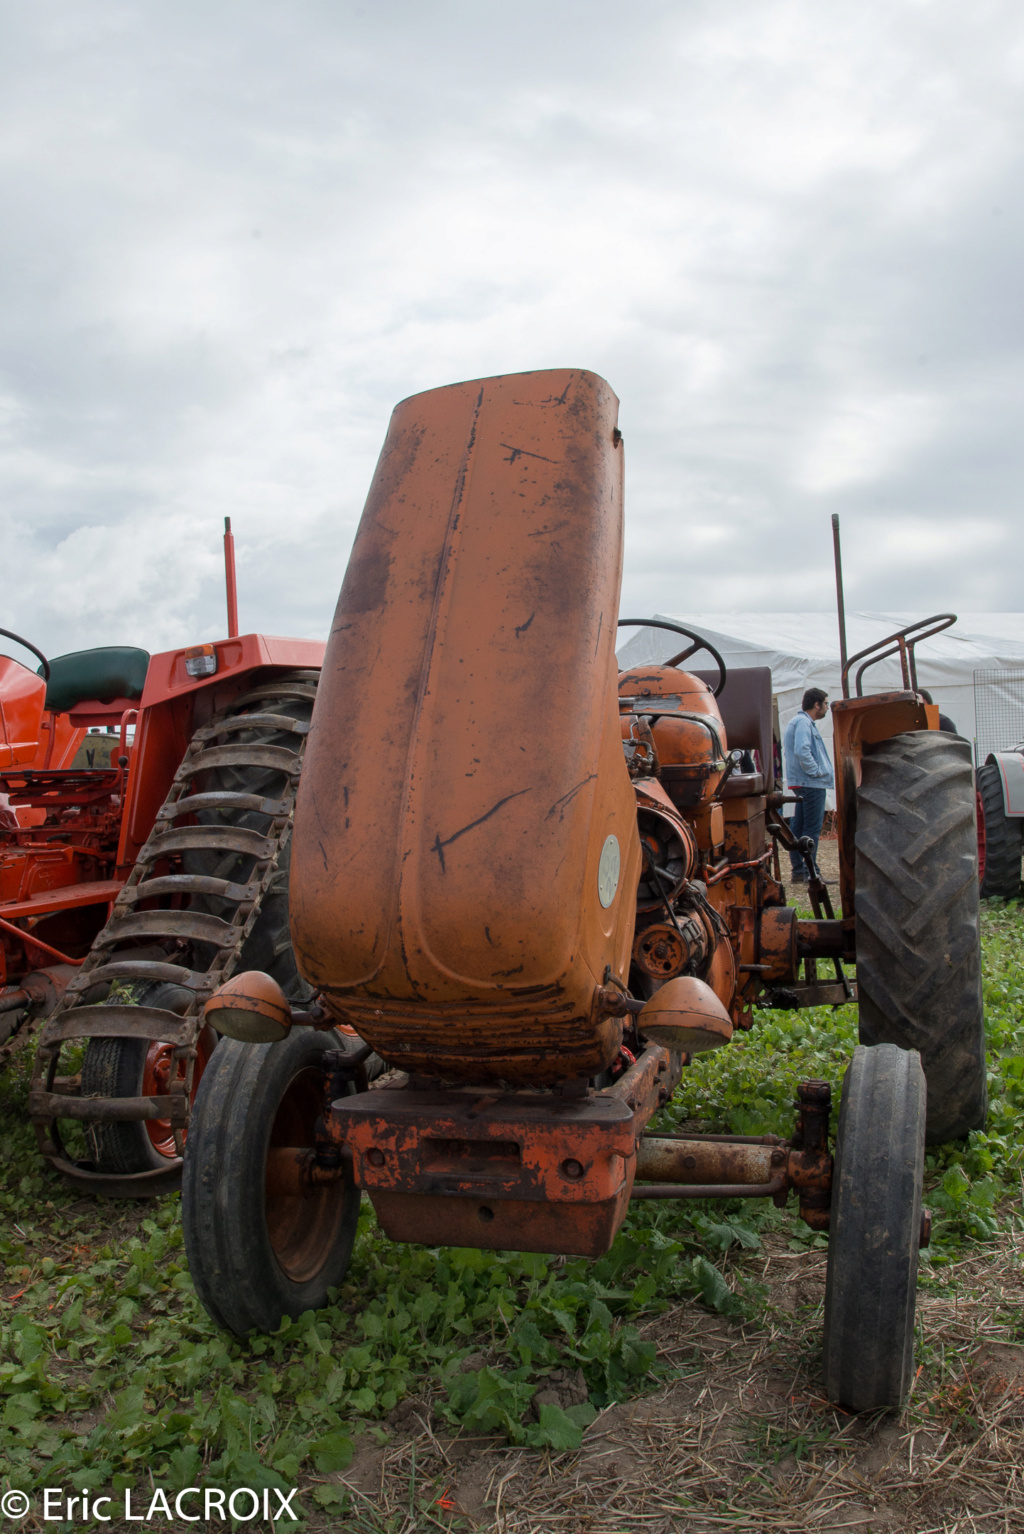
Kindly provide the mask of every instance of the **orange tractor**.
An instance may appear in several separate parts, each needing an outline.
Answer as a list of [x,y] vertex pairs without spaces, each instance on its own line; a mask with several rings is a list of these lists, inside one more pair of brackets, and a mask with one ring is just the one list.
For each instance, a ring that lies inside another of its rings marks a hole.
[[[896,1405],[911,1379],[915,1276],[928,1220],[921,1206],[927,1077],[929,1133],[946,1138],[984,1122],[985,1098],[971,764],[967,744],[937,731],[915,688],[836,704],[844,911],[833,916],[823,884],[811,880],[817,915],[806,921],[785,905],[775,847],[792,842],[774,780],[769,672],[681,669],[704,644],[696,635],[666,664],[617,673],[615,636],[622,556],[623,451],[612,390],[589,372],[556,371],[486,379],[420,394],[396,408],[360,524],[327,647],[296,811],[291,870],[291,936],[309,997],[296,1009],[267,975],[239,972],[206,1002],[205,1020],[224,1036],[201,1081],[184,1158],[183,1213],[192,1278],[211,1316],[240,1335],[321,1304],[348,1266],[362,1193],[393,1240],[598,1256],[610,1247],[633,1198],[796,1198],[803,1218],[830,1236],[824,1375],[830,1397],[858,1410]],[[846,1074],[834,1157],[829,1143],[830,1084],[803,1083],[793,1138],[658,1133],[648,1127],[696,1056],[751,1025],[754,1006],[801,1007],[858,996],[863,1040]]]
[[[5,820],[0,825],[0,922],[5,970],[0,979],[0,1064],[41,1017],[28,1105],[44,1156],[67,1178],[110,1195],[150,1195],[177,1185],[191,1104],[216,1036],[202,1021],[203,1002],[239,965],[264,969],[296,1000],[307,992],[295,969],[287,923],[288,854],[295,794],[323,652],[320,642],[236,632],[232,536],[227,526],[229,638],[155,655],[134,649],[98,649],[46,661],[39,653],[41,676],[0,656],[0,719],[15,719],[9,699],[25,699],[14,760],[0,765]],[[73,766],[87,727],[112,721],[118,729],[116,766]]]

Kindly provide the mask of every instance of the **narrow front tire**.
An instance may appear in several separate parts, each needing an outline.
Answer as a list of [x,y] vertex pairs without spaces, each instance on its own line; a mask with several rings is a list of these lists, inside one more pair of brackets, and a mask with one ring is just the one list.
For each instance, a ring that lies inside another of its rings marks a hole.
[[337,1181],[310,1187],[300,1193],[276,1194],[268,1184],[268,1152],[275,1147],[314,1148],[316,1123],[323,1109],[324,1053],[344,1046],[338,1036],[296,1027],[278,1044],[249,1044],[223,1038],[214,1053],[195,1102],[184,1159],[182,1210],[186,1256],[198,1296],[215,1323],[239,1335],[275,1330],[282,1320],[326,1305],[329,1290],[341,1282],[350,1264],[361,1198],[347,1165]]
[[844,1079],[833,1177],[825,1304],[824,1379],[828,1399],[856,1413],[898,1408],[908,1393],[913,1375],[915,1301],[921,1230],[926,1104],[926,1085],[919,1054],[885,1043],[871,1048],[858,1045]]

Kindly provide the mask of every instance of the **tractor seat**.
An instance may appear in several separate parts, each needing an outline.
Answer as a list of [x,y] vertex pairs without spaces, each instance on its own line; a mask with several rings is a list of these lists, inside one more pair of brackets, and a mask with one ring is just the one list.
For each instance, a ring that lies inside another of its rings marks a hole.
[[[725,799],[770,792],[774,787],[772,676],[770,667],[729,667],[725,686],[717,701],[725,728],[729,748],[756,753],[761,770],[757,772],[732,772],[721,795]],[[719,673],[711,671],[694,671],[689,673],[714,686]]]
[[66,713],[83,702],[109,703],[120,697],[135,702],[141,699],[150,658],[149,653],[139,648],[120,646],[97,648],[58,656],[50,660],[50,676],[46,691],[45,708],[56,713]]

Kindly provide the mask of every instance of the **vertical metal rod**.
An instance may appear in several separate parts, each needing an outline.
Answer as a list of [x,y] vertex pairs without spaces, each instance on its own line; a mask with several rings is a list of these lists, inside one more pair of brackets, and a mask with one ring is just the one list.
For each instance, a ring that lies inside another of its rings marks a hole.
[[838,513],[831,516],[833,539],[838,619],[843,697],[849,698],[849,689],[845,671],[847,659],[847,647],[843,582],[842,574],[839,520]]
[[224,548],[227,603],[228,637],[237,637],[239,632],[238,619],[234,542],[230,517],[225,517]]

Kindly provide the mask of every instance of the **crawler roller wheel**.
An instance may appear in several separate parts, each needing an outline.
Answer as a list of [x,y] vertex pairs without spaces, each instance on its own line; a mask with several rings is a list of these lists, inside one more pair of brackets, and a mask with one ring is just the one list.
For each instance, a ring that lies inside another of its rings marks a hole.
[[[184,1078],[184,1061],[175,1061],[171,1044],[139,1038],[96,1038],[89,1040],[82,1066],[82,1093],[87,1096],[128,1097],[166,1094],[172,1080]],[[98,1168],[111,1174],[130,1174],[167,1168],[180,1159],[170,1120],[136,1122],[91,1122],[86,1129],[91,1158]],[[137,1003],[183,1014],[191,998],[190,992],[171,983],[140,987]],[[207,1027],[198,1034],[192,1084],[194,1096],[216,1041],[214,1031]]]
[[347,1045],[341,1036],[296,1027],[278,1044],[248,1044],[224,1038],[207,1068],[195,1102],[185,1154],[182,1190],[182,1209],[185,1246],[193,1283],[204,1307],[219,1325],[239,1335],[276,1329],[283,1317],[293,1318],[327,1303],[328,1290],[341,1282],[351,1259],[361,1197],[346,1165],[339,1180],[296,1194],[274,1195],[268,1184],[268,1152],[277,1147],[313,1148],[316,1122],[323,1108],[323,1054]]
[[833,1178],[825,1305],[824,1378],[828,1399],[858,1413],[899,1407],[912,1380],[916,1287],[921,1229],[921,1193],[924,1164],[926,1084],[919,1056],[888,1043],[870,1048],[858,1045],[844,1079]]

